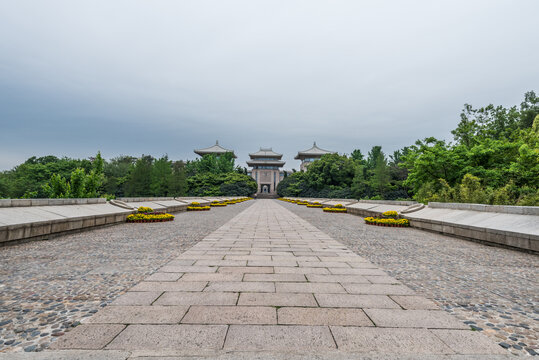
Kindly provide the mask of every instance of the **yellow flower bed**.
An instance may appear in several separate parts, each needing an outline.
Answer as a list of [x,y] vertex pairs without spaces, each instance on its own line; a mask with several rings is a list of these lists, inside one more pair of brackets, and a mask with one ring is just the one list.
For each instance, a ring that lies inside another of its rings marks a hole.
[[142,206],[137,209],[137,211],[140,213],[152,213],[154,210],[153,209],[149,207],[144,207]]
[[327,208],[323,208],[324,213],[325,212],[342,213],[346,213],[347,211],[347,209],[342,207],[341,208],[335,207],[325,207]]
[[323,206],[322,204],[318,203],[314,203],[310,204],[305,205],[310,208],[322,208]]
[[387,211],[381,214],[385,217],[389,217],[394,218],[398,217],[398,212],[396,211]]
[[188,206],[187,209],[187,211],[208,211],[212,208],[209,206]]
[[211,207],[224,207],[228,205],[225,203],[223,203],[215,201],[210,204]]
[[309,203],[308,202],[304,202],[300,201],[295,203],[298,205],[309,205]]
[[198,202],[193,202],[189,205],[194,206],[198,206],[201,204]]
[[370,225],[400,227],[408,227],[409,225],[409,219],[405,219],[381,218],[368,217],[364,218],[365,222]]
[[159,222],[170,221],[174,220],[175,217],[173,215],[166,213],[152,214],[142,213],[139,213],[135,214],[131,214],[127,216],[127,222]]

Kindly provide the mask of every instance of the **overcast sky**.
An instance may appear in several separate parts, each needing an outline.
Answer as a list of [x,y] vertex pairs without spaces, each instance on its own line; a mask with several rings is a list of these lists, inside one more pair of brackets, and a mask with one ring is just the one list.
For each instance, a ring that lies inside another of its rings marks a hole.
[[0,170],[9,169],[31,156],[53,155],[86,158],[100,150],[106,159],[121,155],[168,154],[171,159],[195,159],[193,149],[211,146],[217,141],[235,151],[243,167],[248,154],[266,146],[284,154],[287,169],[300,167],[293,158],[298,150],[308,149],[315,140],[320,147],[346,154],[359,147],[365,154],[373,145],[382,145],[386,154],[428,136],[452,140],[450,132],[457,125],[462,105],[519,104],[525,91],[539,90],[539,45],[538,28],[539,0],[365,1],[311,0],[181,1],[112,1],[49,1],[0,0]]

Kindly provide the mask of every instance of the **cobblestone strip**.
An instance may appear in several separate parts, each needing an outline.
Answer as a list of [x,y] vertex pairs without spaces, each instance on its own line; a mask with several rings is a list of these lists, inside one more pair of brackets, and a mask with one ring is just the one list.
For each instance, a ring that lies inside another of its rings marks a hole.
[[272,200],[258,200],[255,204],[139,284],[50,346],[55,349],[101,349],[133,351],[140,355],[152,355],[157,351],[175,355],[204,354],[215,352],[256,351],[314,353],[341,351],[374,354],[504,354],[504,350],[484,336],[437,307],[344,246]]

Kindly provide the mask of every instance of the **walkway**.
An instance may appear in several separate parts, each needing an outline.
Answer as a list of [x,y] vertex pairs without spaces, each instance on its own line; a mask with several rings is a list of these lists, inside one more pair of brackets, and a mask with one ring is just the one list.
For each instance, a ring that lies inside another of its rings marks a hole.
[[88,319],[84,323],[60,338],[50,349],[124,350],[134,356],[213,355],[228,352],[314,353],[332,355],[346,353],[377,354],[508,354],[504,350],[482,334],[470,330],[468,326],[400,283],[372,264],[274,201],[258,200],[257,202],[200,242]]

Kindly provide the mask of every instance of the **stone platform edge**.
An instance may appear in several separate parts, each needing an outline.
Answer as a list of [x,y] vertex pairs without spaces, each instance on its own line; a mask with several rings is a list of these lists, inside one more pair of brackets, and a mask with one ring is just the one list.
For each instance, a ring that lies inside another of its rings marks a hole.
[[[490,245],[499,246],[534,253],[539,253],[539,207],[525,206],[486,205],[482,204],[430,202],[425,208],[404,215],[409,219],[411,227],[457,237]],[[410,206],[418,203],[410,201],[370,200],[359,200],[347,199],[348,204],[342,203],[348,213],[364,217],[381,215],[384,211],[393,210],[400,212]],[[290,197],[286,199],[300,200],[311,202],[317,201],[323,204],[334,203],[335,201],[307,198],[294,198]]]
[[189,197],[141,197],[137,198],[118,198],[134,208],[127,209],[116,206],[102,198],[68,199],[0,199],[0,246],[14,244],[22,241],[45,240],[56,236],[125,222],[128,215],[136,212],[136,208],[140,206],[147,206],[159,211],[174,213],[186,211],[189,204],[196,201],[203,205],[208,205],[213,201],[234,200],[240,197],[219,197],[211,198]]

